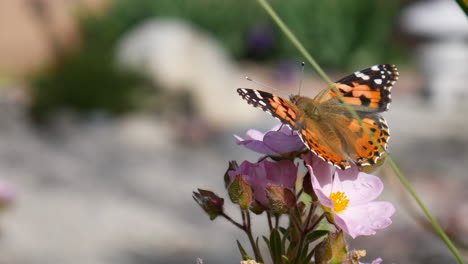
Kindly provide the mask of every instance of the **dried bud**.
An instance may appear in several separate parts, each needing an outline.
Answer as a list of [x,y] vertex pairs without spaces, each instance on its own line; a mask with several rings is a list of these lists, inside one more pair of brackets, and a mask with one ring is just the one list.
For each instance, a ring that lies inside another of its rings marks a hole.
[[234,180],[228,187],[228,191],[230,198],[233,203],[239,204],[242,209],[248,209],[251,204],[253,201],[253,190],[252,188],[245,180],[241,175],[237,175]]
[[366,250],[353,250],[355,251],[351,252],[351,258],[354,260],[358,260],[366,256]]
[[229,175],[230,170],[231,171],[234,171],[238,169],[239,167],[236,161],[230,161],[228,165],[228,169],[226,171],[224,175],[224,181],[226,190],[227,189],[231,182]]
[[266,190],[267,197],[269,201],[270,208],[273,213],[282,214],[288,213],[290,209],[294,207],[296,203],[296,197],[294,193],[290,189],[283,187],[279,185],[272,184],[268,184]]
[[198,194],[197,192],[193,192],[193,196],[192,196],[199,206],[209,215],[210,219],[210,220],[214,220],[217,216],[221,215],[223,211],[224,199],[219,197],[214,193],[210,191],[206,190],[198,189]]

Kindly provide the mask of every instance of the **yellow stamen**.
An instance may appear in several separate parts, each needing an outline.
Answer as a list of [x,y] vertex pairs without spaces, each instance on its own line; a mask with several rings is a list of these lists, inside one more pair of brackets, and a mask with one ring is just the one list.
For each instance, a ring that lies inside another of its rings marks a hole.
[[330,194],[330,199],[333,201],[334,205],[334,211],[337,213],[347,209],[348,205],[350,200],[347,197],[344,192],[335,192]]

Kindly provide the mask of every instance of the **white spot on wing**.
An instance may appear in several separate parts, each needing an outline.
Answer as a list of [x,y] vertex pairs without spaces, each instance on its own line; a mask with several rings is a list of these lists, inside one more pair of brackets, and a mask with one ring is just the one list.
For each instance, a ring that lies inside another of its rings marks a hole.
[[371,67],[371,70],[375,71],[379,71],[380,70],[378,66],[379,65],[375,65]]
[[354,74],[355,76],[364,80],[369,80],[370,78],[369,76],[361,72],[355,72]]
[[258,98],[263,99],[263,98],[259,92],[258,91],[254,91],[254,92]]
[[380,85],[381,83],[382,85],[382,80],[380,79],[374,79],[374,81],[375,83]]

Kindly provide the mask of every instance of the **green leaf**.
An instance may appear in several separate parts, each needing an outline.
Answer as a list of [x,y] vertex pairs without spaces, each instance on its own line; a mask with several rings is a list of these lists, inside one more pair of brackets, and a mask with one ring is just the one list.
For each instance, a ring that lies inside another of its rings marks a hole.
[[302,263],[307,264],[309,264],[311,260],[311,259],[313,256],[315,252],[315,249],[312,249],[311,251],[306,257],[303,261]]
[[278,229],[274,228],[271,232],[270,237],[270,251],[273,263],[276,264],[281,264],[281,258],[283,251],[283,250],[281,242],[281,237],[279,232]]
[[245,250],[241,244],[238,240],[236,240],[237,244],[238,247],[241,254],[243,260],[252,260],[252,258],[247,254]]
[[283,234],[284,235],[288,230],[287,229],[283,227],[280,227],[278,228],[282,235]]
[[304,262],[304,260],[307,256],[309,249],[309,244],[307,243],[305,243],[304,248],[303,248],[299,257],[299,263],[306,263],[308,262]]
[[266,236],[262,236],[262,237],[270,252],[271,252],[270,244],[269,240]]
[[311,243],[319,239],[328,234],[328,231],[326,230],[315,230],[307,235],[306,240],[307,243]]
[[[284,230],[283,236],[282,239],[282,248],[285,249],[286,247],[286,240],[288,240],[289,242],[290,238],[290,230],[288,229],[283,228]],[[281,231],[281,226],[280,229]]]

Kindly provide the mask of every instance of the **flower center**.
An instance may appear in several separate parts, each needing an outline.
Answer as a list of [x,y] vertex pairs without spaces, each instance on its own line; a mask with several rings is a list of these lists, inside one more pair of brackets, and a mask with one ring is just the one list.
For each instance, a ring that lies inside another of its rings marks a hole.
[[334,209],[336,213],[340,212],[346,209],[347,209],[348,205],[350,200],[347,197],[344,192],[335,192],[330,194],[330,198],[333,202],[334,206]]

